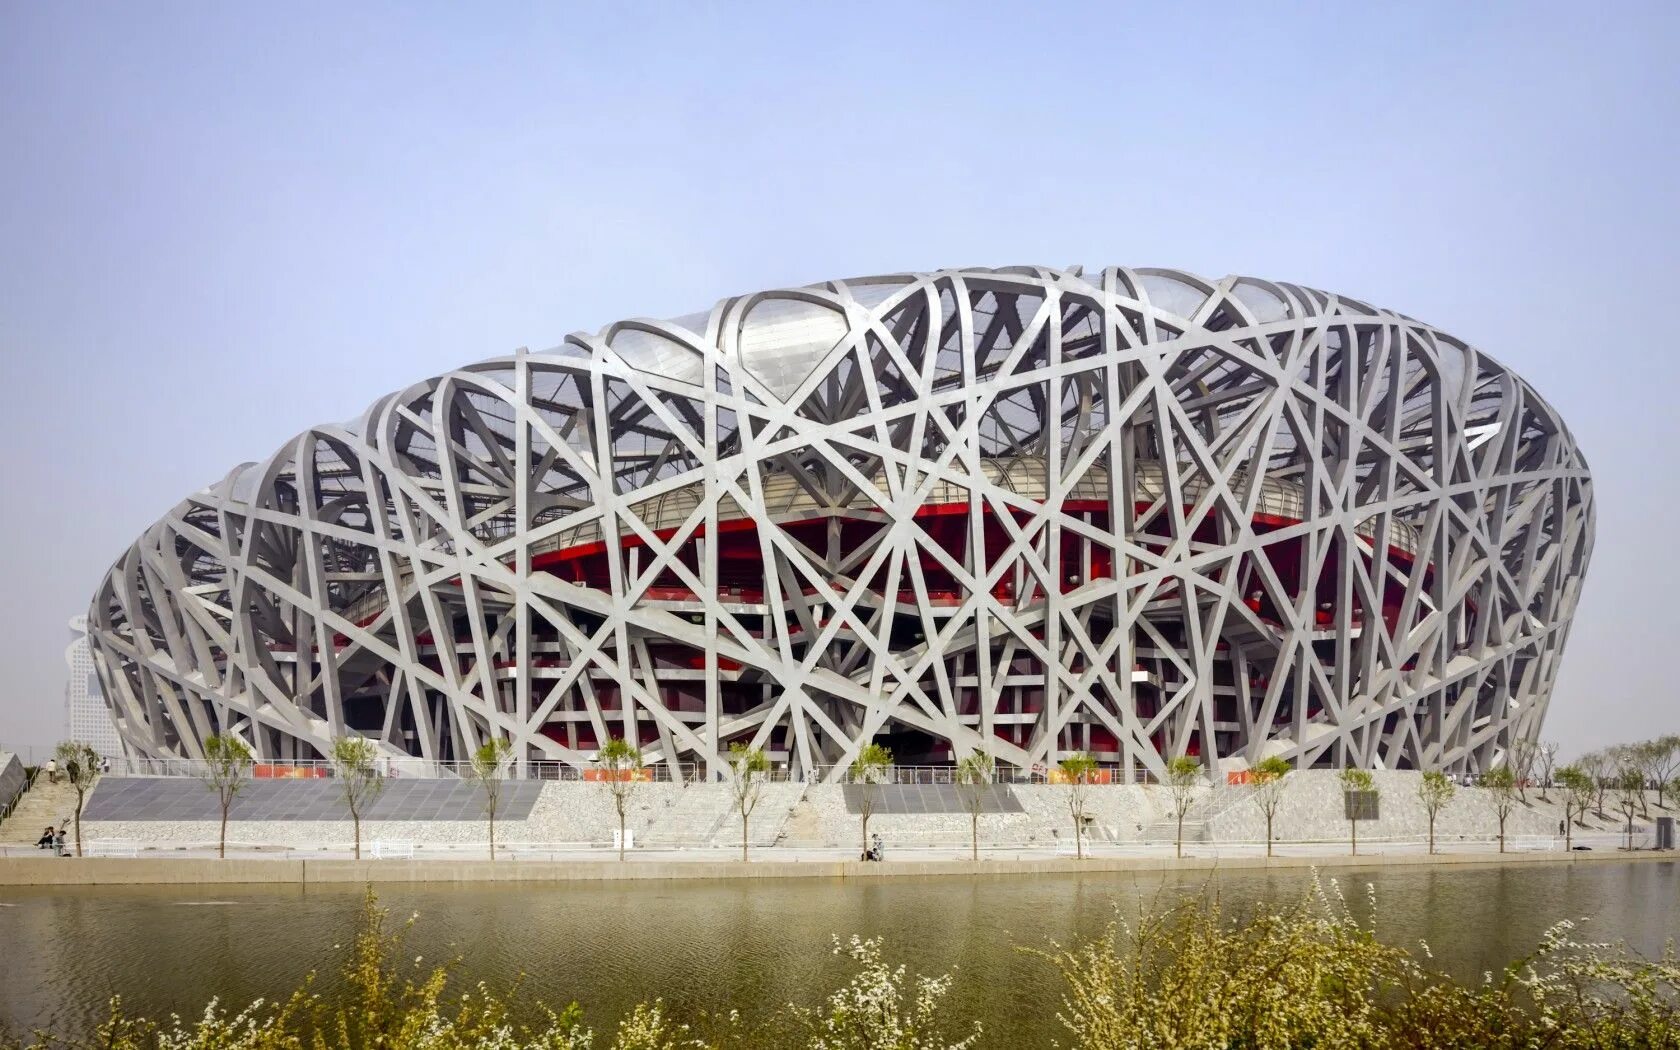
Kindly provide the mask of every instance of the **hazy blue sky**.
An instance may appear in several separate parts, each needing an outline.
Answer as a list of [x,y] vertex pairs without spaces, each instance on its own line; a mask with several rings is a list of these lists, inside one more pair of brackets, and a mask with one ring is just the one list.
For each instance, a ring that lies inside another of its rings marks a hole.
[[978,4],[614,5],[541,13],[473,4],[414,12],[366,5],[0,3],[0,742],[45,743],[60,735],[66,618],[84,610],[102,570],[145,527],[180,498],[314,423],[349,419],[379,395],[437,371],[631,315],[681,315],[735,292],[890,270],[1021,263],[1166,265],[1294,280],[1365,298],[1437,324],[1488,350],[1529,378],[1569,421],[1596,471],[1598,547],[1547,731],[1572,750],[1680,726],[1675,680],[1680,570],[1675,551],[1678,357],[1669,343],[1679,301],[1680,19],[1676,5],[1403,5],[1392,11],[1253,5],[1015,5],[990,15]]

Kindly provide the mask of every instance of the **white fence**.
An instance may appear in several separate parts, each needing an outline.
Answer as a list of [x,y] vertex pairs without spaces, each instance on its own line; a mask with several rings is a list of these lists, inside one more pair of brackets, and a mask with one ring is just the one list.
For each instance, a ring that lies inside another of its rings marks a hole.
[[[178,758],[112,757],[105,759],[102,770],[106,775],[148,777],[203,777],[209,769],[203,761]],[[402,757],[381,757],[375,760],[378,774],[386,778],[465,779],[472,775],[470,763]],[[570,782],[603,780],[603,771],[593,766],[581,767],[553,760],[527,760],[523,765],[512,761],[503,772],[507,779]],[[322,758],[257,761],[251,773],[255,779],[312,779],[334,777],[333,763]],[[637,772],[637,780],[667,783],[723,782],[728,773],[709,774],[704,764],[650,761]],[[948,785],[958,783],[955,766],[892,765],[879,772],[877,783],[909,785]],[[766,782],[845,783],[852,779],[844,766],[819,766],[797,775],[786,769],[773,769],[761,775]],[[1054,774],[1047,768],[1020,769],[999,765],[991,779],[998,784],[1041,784],[1055,782]],[[1101,784],[1146,784],[1152,782],[1143,770],[1101,769]]]

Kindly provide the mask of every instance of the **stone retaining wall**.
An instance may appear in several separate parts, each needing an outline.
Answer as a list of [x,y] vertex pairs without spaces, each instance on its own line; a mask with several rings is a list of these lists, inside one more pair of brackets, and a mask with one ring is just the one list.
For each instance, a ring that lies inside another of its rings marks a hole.
[[822,879],[951,876],[1015,876],[1258,869],[1438,867],[1655,862],[1675,863],[1674,853],[1608,854],[1559,852],[1515,855],[1487,853],[1385,855],[1379,858],[1342,856],[1209,858],[1123,857],[967,861],[935,860],[864,863],[853,861],[660,862],[570,861],[366,860],[98,858],[73,859],[0,856],[0,886],[54,885],[229,884],[254,883],[345,884],[416,882],[686,880],[802,878]]
[[[673,848],[721,848],[737,845],[740,831],[727,784],[640,784],[631,797],[628,825],[638,841]],[[843,789],[834,785],[770,784],[753,820],[752,839],[755,847],[848,848],[860,844],[860,815],[847,809]],[[526,820],[498,820],[497,841],[509,844],[609,844],[618,822],[610,794],[599,784],[545,782]],[[1169,792],[1159,787],[1105,785],[1088,788],[1088,840],[1097,844],[1172,841]],[[1014,785],[1023,812],[982,814],[979,827],[982,846],[1056,848],[1072,842],[1072,822],[1065,785]],[[1290,773],[1274,829],[1277,841],[1342,842],[1348,837],[1340,783],[1331,770]],[[1186,840],[1216,843],[1263,841],[1265,820],[1246,789],[1221,785],[1199,789],[1197,803],[1187,818]],[[1418,773],[1380,772],[1373,774],[1380,796],[1380,819],[1360,824],[1360,839],[1422,841],[1428,829],[1424,809],[1417,796]],[[869,826],[890,848],[963,847],[970,841],[970,817],[965,813],[875,813]],[[230,821],[228,841],[244,845],[344,848],[353,837],[349,821]],[[88,841],[123,840],[145,847],[214,844],[218,831],[216,821],[83,821]],[[485,821],[363,821],[363,843],[381,839],[437,846],[483,844],[487,837]],[[1437,821],[1439,842],[1492,841],[1497,831],[1490,792],[1462,787]],[[1531,789],[1529,804],[1519,804],[1507,822],[1507,838],[1556,835],[1562,807],[1541,802]],[[1599,830],[1615,830],[1615,820],[1593,822]]]
[[22,791],[25,783],[26,775],[20,756],[14,753],[0,751],[0,810],[4,810]]

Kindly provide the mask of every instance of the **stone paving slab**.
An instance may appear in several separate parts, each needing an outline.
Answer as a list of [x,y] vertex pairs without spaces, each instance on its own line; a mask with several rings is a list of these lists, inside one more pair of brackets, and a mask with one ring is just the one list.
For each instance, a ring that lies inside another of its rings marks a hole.
[[[962,789],[954,785],[883,784],[871,787],[875,799],[874,814],[968,814],[969,808]],[[1011,788],[1003,784],[991,784],[986,787],[981,798],[980,813],[1022,813],[1024,807]],[[849,783],[844,786],[844,799],[848,813],[861,814],[864,787]]]
[[[216,796],[204,782],[192,778],[104,777],[98,782],[83,811],[83,821],[169,821],[220,820],[220,809]],[[485,797],[482,787],[468,780],[386,779],[384,789],[361,816],[366,821],[478,821],[485,817]],[[350,819],[340,786],[331,779],[307,780],[252,780],[243,786],[230,808],[229,819],[236,821],[340,821]],[[543,786],[534,780],[504,781],[497,818],[515,821],[528,818]]]

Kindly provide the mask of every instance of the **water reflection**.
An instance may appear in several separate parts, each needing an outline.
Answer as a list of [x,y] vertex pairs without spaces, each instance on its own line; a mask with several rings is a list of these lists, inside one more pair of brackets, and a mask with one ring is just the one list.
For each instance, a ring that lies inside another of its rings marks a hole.
[[[951,999],[984,1022],[997,1044],[1044,1038],[1061,990],[1046,965],[1014,948],[1070,944],[1099,934],[1117,913],[1164,906],[1186,894],[1216,893],[1228,907],[1299,899],[1310,874],[1290,871],[1173,875],[1127,874],[981,879],[799,880],[728,883],[618,883],[383,886],[380,898],[399,916],[420,912],[409,946],[429,962],[458,957],[460,985],[505,983],[524,973],[524,993],[558,1005],[577,998],[597,1027],[606,1027],[634,1002],[659,996],[680,1010],[742,1008],[748,1015],[792,1001],[814,1003],[841,979],[843,965],[829,953],[833,936],[882,936],[888,957],[922,973],[957,972]],[[333,972],[362,900],[360,888],[218,887],[37,888],[1,891],[0,936],[0,1021],[17,1030],[43,1026],[62,1033],[86,1031],[116,993],[136,1012],[196,1014],[210,995],[236,1005],[289,990],[311,969]],[[1375,885],[1379,935],[1409,946],[1426,939],[1440,965],[1465,978],[1499,967],[1532,949],[1545,928],[1561,918],[1594,917],[1585,934],[1594,939],[1626,939],[1638,952],[1656,954],[1666,938],[1680,937],[1680,866],[1672,862],[1551,867],[1340,871],[1336,875],[1355,914],[1369,922],[1366,883]]]

